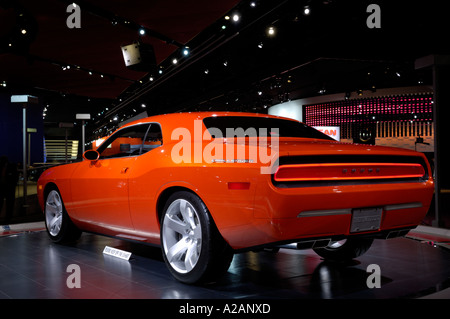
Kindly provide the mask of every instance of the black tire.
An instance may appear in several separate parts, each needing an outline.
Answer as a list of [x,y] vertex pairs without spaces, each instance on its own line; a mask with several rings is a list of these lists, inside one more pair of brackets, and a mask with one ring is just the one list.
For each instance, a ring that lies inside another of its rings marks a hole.
[[321,248],[313,248],[314,251],[320,256],[327,260],[338,261],[347,261],[358,257],[364,254],[370,248],[372,244],[374,239],[370,238],[348,238],[343,242],[339,241],[331,242],[327,247]]
[[165,205],[161,219],[161,241],[163,258],[172,275],[179,281],[188,284],[199,284],[214,281],[225,273],[228,269],[233,257],[233,251],[220,234],[206,206],[198,196],[190,192],[184,191],[174,193],[170,196]]
[[73,223],[67,213],[60,193],[56,187],[49,190],[45,198],[44,216],[47,232],[51,240],[56,243],[71,243],[79,239],[82,233]]

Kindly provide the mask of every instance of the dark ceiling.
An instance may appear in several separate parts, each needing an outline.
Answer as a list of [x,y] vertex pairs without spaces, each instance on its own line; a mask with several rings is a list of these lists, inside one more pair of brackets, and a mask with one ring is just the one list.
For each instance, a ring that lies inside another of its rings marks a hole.
[[[157,63],[163,61],[172,53],[222,16],[239,2],[236,0],[200,0],[190,1],[168,0],[136,1],[86,0],[76,1],[80,10],[80,28],[69,28],[66,22],[74,11],[68,9],[74,1],[42,0],[0,0],[0,84],[6,83],[4,91],[37,95],[45,105],[49,105],[48,121],[66,121],[76,113],[91,112],[100,109],[98,105],[108,105],[131,85],[138,83],[148,72],[128,69],[124,63],[121,47],[139,41],[153,46]],[[147,35],[141,36],[138,32],[141,27],[147,28]],[[159,37],[147,36],[153,32]]]
[[[156,38],[145,36],[140,37],[138,30],[140,26],[154,30],[182,44],[186,43],[215,21],[236,4],[237,0],[211,1],[207,0],[185,1],[169,0],[135,1],[77,1],[80,8],[80,28],[69,28],[66,23],[72,11],[66,12],[67,7],[74,1],[44,0],[40,1],[26,0],[1,1],[0,14],[1,27],[0,32],[3,48],[0,62],[2,79],[21,86],[38,87],[42,89],[83,96],[114,99],[131,84],[141,79],[146,73],[129,70],[125,67],[120,46],[130,44],[137,40],[152,44],[155,49],[157,64],[179,47]],[[66,72],[61,72],[66,65],[73,67]],[[19,31],[27,30],[25,36]],[[92,71],[94,76],[89,76],[88,71]],[[74,66],[79,66],[83,71]]]
[[[69,15],[65,10],[73,1],[41,0],[0,1],[0,85],[4,80],[8,87],[0,87],[0,91],[38,95],[45,105],[49,105],[45,122],[48,127],[60,121],[72,121],[75,113],[89,112],[93,117],[88,126],[93,135],[101,135],[117,126],[119,122],[145,111],[150,115],[170,112],[220,109],[265,112],[267,107],[291,99],[333,93],[390,87],[431,84],[431,73],[426,70],[414,70],[414,60],[430,54],[450,54],[445,2],[435,0],[424,2],[400,1],[297,0],[273,1],[268,0],[250,1],[225,0],[77,1],[81,11],[81,28],[69,29],[65,23]],[[125,67],[120,46],[130,44],[137,40],[153,46],[158,68],[141,71],[130,70]],[[379,4],[381,11],[381,28],[369,28],[365,22],[371,13],[366,10],[371,2]],[[187,44],[191,51],[189,57],[182,57],[181,50]],[[148,28],[145,36],[139,36],[138,31],[141,26]],[[20,34],[23,25],[31,26],[26,35]],[[266,32],[272,26],[276,33],[272,36]],[[239,21],[232,21],[233,14],[239,14]],[[306,16],[303,11],[307,5],[311,12]],[[177,58],[178,64],[172,64],[173,58]]]

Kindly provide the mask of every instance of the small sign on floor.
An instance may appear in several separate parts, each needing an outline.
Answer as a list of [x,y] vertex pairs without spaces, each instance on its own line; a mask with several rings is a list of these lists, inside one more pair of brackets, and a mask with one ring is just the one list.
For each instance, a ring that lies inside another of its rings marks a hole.
[[107,246],[106,245],[103,251],[103,254],[109,255],[115,257],[128,261],[130,258],[132,253],[130,252]]

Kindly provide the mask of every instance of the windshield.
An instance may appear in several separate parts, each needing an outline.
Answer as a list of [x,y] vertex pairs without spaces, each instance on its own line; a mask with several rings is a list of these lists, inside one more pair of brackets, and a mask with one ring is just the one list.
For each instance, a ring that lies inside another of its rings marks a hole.
[[239,116],[218,116],[216,117],[210,117],[203,119],[204,124],[210,133],[214,138],[227,137],[275,137],[290,137],[313,138],[318,139],[333,140],[332,138],[322,133],[315,129],[300,122],[284,119],[259,117]]

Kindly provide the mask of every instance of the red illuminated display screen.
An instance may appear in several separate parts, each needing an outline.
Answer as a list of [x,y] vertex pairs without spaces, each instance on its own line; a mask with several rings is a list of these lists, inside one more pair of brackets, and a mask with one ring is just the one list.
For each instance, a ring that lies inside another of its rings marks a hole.
[[[421,132],[412,131],[417,127],[413,125],[418,122],[425,124],[430,125],[433,119],[433,114],[432,110],[433,98],[432,94],[419,94],[413,95],[357,99],[322,103],[323,104],[308,105],[304,107],[305,123],[311,126],[341,126],[341,138],[351,138],[351,130],[359,126],[373,126],[388,125],[393,122],[405,125],[392,125],[393,129],[398,128],[399,132],[392,132],[388,131],[387,135],[394,136],[414,136]],[[380,132],[385,132],[385,130],[380,130]]]

